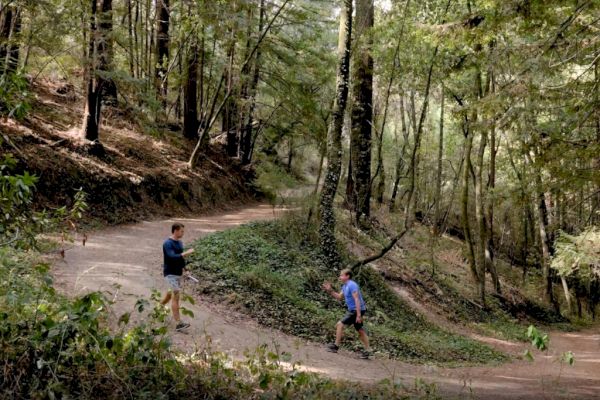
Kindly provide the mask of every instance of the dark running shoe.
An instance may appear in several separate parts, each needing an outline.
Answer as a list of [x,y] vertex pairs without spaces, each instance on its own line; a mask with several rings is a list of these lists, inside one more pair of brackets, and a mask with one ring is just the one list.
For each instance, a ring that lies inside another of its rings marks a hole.
[[370,359],[372,355],[371,351],[363,350],[361,353],[360,358],[363,359]]
[[334,343],[327,345],[327,351],[334,353],[337,353],[339,349],[339,346],[338,346]]
[[190,323],[180,322],[176,325],[176,330],[179,331],[185,330],[186,329],[190,327]]

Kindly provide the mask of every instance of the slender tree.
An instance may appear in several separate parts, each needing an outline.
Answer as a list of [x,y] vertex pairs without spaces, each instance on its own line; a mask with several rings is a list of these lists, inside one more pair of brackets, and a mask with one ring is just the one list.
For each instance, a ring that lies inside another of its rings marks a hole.
[[[199,62],[199,52],[198,35],[194,25],[191,34],[190,45],[188,51],[186,63],[186,73],[184,91],[183,133],[186,138],[191,139],[196,139],[199,125],[198,112],[198,92]],[[193,3],[188,1],[188,13],[193,14]]]
[[105,48],[102,44],[103,40],[98,29],[98,4],[97,0],[90,0],[91,5],[89,17],[89,22],[90,26],[89,33],[89,44],[86,63],[86,70],[87,90],[82,131],[82,136],[89,141],[97,141],[99,138],[99,132],[101,112],[102,92],[105,82],[102,74],[98,74],[99,59]]
[[374,22],[374,0],[356,0],[356,22],[355,26],[356,50],[353,55],[353,84],[352,88],[353,98],[351,113],[351,136],[349,170],[348,175],[352,177],[355,194],[351,199],[351,206],[355,212],[357,222],[363,217],[369,217],[370,213],[371,185],[371,157],[373,114],[373,60],[371,52],[372,42],[372,30]]
[[156,60],[155,81],[155,85],[158,97],[164,105],[162,106],[166,108],[168,81],[167,82],[168,75],[169,51],[170,39],[169,33],[170,23],[170,9],[169,0],[156,0]]
[[113,63],[114,54],[113,37],[113,0],[101,0],[101,12],[99,16],[99,31],[100,31],[98,47],[99,47],[98,67],[99,73],[104,75],[103,79],[104,81],[102,89],[102,101],[106,104],[116,105],[117,101],[117,87],[113,78],[109,76],[114,72]]
[[341,138],[348,94],[350,49],[352,29],[352,0],[343,0],[341,6],[339,36],[338,40],[336,90],[336,94],[328,133],[327,154],[327,167],[322,191],[319,211],[320,221],[319,233],[321,249],[331,267],[337,267],[339,263],[339,257],[335,235],[335,214],[333,206],[340,178],[341,170],[342,145]]

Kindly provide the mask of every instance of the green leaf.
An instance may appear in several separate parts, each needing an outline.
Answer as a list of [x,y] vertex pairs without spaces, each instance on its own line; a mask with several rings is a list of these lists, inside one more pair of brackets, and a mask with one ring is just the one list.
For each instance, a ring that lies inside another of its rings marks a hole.
[[180,310],[183,315],[188,316],[191,318],[195,317],[194,316],[194,313],[190,310],[184,307],[180,307]]
[[124,313],[119,317],[118,324],[121,325],[121,324],[126,325],[129,323],[130,319],[130,313]]

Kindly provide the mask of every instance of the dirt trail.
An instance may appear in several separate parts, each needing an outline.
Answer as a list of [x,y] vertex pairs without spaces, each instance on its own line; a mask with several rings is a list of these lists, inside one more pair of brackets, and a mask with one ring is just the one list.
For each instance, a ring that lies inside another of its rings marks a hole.
[[[195,306],[187,305],[195,314],[189,334],[172,333],[173,342],[186,352],[205,346],[209,337],[213,348],[239,358],[246,349],[252,349],[262,343],[293,354],[293,361],[301,362],[302,368],[332,377],[367,382],[376,382],[383,379],[401,380],[404,384],[412,386],[416,377],[436,383],[444,398],[499,399],[600,399],[600,335],[590,332],[551,334],[551,350],[548,355],[535,354],[535,362],[518,361],[495,367],[444,368],[409,364],[377,357],[368,361],[358,359],[357,355],[347,352],[332,354],[325,351],[322,345],[312,343],[260,326],[248,318],[199,298]],[[169,219],[109,228],[91,234],[85,248],[78,245],[67,252],[64,262],[58,263],[54,269],[57,287],[69,295],[79,294],[95,290],[104,290],[115,300],[114,310],[115,316],[130,310],[139,296],[148,297],[153,288],[164,290],[166,286],[163,281],[161,266],[162,258],[161,245],[173,221]],[[252,221],[273,219],[282,212],[267,205],[254,205],[232,211],[197,217],[177,219],[186,225],[185,243],[206,235]],[[574,367],[562,366],[555,360],[566,350],[574,351],[576,361]],[[526,344],[504,342],[495,344],[504,350],[513,348],[515,354],[522,352]],[[487,343],[495,345],[493,339]]]

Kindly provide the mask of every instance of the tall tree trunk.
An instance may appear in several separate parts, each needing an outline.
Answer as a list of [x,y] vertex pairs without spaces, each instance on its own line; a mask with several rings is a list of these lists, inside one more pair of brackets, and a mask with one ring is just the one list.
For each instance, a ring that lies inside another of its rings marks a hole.
[[[136,76],[138,79],[142,76],[143,66],[143,61],[140,48],[140,40],[138,32],[141,28],[142,24],[140,12],[140,4],[139,0],[135,2],[135,9],[133,29],[134,41],[135,56],[136,72]],[[143,35],[142,37],[142,48],[143,46]]]
[[168,83],[167,79],[169,58],[169,45],[170,39],[169,35],[170,17],[169,0],[156,0],[156,44],[157,66],[155,74],[155,85],[158,99],[162,102],[164,108],[166,108]]
[[[226,134],[226,152],[229,157],[234,157],[238,156],[239,145],[237,131],[237,119],[238,111],[237,102],[234,96],[230,96],[227,100],[224,106],[222,122],[222,129]],[[234,30],[232,29],[230,33],[231,35],[231,42],[228,49],[228,64],[224,72],[226,79],[227,86],[226,89],[228,93],[232,93],[234,90],[234,80],[233,69],[236,43]]]
[[100,55],[103,49],[101,45],[102,40],[99,36],[99,32],[97,28],[98,8],[97,0],[91,0],[90,24],[88,57],[86,67],[87,91],[82,131],[82,136],[89,141],[97,141],[99,138],[99,129],[101,113],[101,107],[102,91],[104,84],[104,79],[97,71]]
[[383,146],[384,132],[382,131],[378,134],[377,157],[377,168],[378,184],[376,187],[376,201],[379,205],[383,204],[385,189],[386,176],[384,163],[383,156]]
[[351,136],[350,155],[356,196],[354,200],[353,208],[356,214],[356,222],[360,221],[361,217],[370,217],[371,181],[371,151],[373,115],[373,59],[371,54],[372,42],[372,31],[374,20],[374,0],[356,0],[356,6],[355,37],[357,42],[355,46],[356,51],[353,55],[353,99],[351,113]]
[[128,47],[128,56],[129,72],[131,77],[134,78],[136,77],[134,64],[135,60],[135,53],[133,33],[134,28],[133,23],[133,13],[132,0],[126,0],[127,11],[127,15]]
[[[256,50],[252,80],[250,84],[249,91],[250,103],[246,123],[241,135],[241,159],[243,165],[248,164],[251,162],[253,130],[253,124],[254,112],[256,104],[257,89],[260,77],[261,46],[259,46]],[[262,32],[265,18],[265,0],[260,0],[260,5],[259,26],[258,30],[259,34]]]
[[479,149],[477,155],[477,163],[476,174],[474,183],[475,187],[475,212],[477,224],[477,235],[476,260],[478,268],[478,274],[479,278],[478,285],[478,294],[481,302],[485,306],[485,285],[486,261],[487,229],[484,211],[485,207],[485,201],[483,187],[483,179],[484,159],[485,149],[487,145],[487,132],[482,129],[480,137]]
[[437,162],[437,170],[435,192],[435,212],[433,232],[434,230],[434,236],[440,236],[441,232],[441,192],[443,169],[444,132],[444,117],[445,97],[444,86],[442,83],[441,88],[441,98],[440,111],[439,132],[438,151]]
[[409,134],[408,127],[406,123],[404,102],[404,98],[401,94],[400,99],[400,111],[401,125],[403,138],[403,142],[402,147],[398,154],[397,159],[394,183],[389,205],[390,212],[394,212],[395,208],[396,199],[398,191],[400,179],[403,172],[405,162],[404,159],[409,139]]
[[475,258],[475,253],[471,231],[469,215],[469,180],[471,168],[471,154],[473,142],[473,134],[470,127],[470,123],[466,117],[463,126],[463,130],[465,135],[464,152],[465,165],[463,171],[461,205],[461,216],[463,229],[465,238],[465,242],[467,249],[467,257],[472,277],[475,283],[478,284],[480,279]]
[[9,42],[11,27],[13,23],[13,7],[5,7],[3,12],[0,16],[0,74],[4,74],[6,66],[7,56],[9,52]]
[[113,19],[112,0],[101,0],[101,13],[99,17],[99,21],[100,43],[98,44],[99,54],[99,63],[98,68],[103,77],[104,82],[102,90],[102,101],[106,104],[116,105],[117,101],[117,88],[113,79],[106,76],[113,72],[113,55],[114,51],[113,42]]
[[[494,254],[494,205],[496,174],[496,157],[497,153],[496,140],[496,128],[493,124],[490,131],[490,154],[489,169],[487,207],[487,214],[488,234],[486,246],[486,263],[490,272],[494,286],[494,290],[497,294],[501,294],[501,287],[496,266],[496,262]],[[494,81],[492,76],[491,85],[492,85],[491,90],[494,91]]]
[[338,45],[338,60],[336,84],[336,96],[332,112],[332,117],[328,133],[327,156],[328,161],[325,179],[322,191],[319,211],[320,217],[320,245],[330,267],[337,267],[340,263],[335,234],[335,222],[334,201],[341,173],[342,142],[341,140],[345,110],[348,96],[349,74],[349,64],[351,43],[352,21],[352,0],[343,0],[340,15],[340,23]]
[[[183,133],[185,138],[192,139],[197,138],[199,124],[198,115],[198,98],[197,93],[198,85],[199,63],[198,57],[199,51],[197,33],[194,29],[191,34],[191,42],[186,62],[186,79],[184,89],[184,129]],[[192,2],[189,2],[188,12],[192,15]]]
[[22,12],[21,9],[16,9],[14,13],[14,17],[13,24],[10,35],[10,44],[8,52],[8,57],[6,71],[7,74],[13,74],[17,71],[19,63],[19,57],[21,45],[20,41],[21,27],[21,16]]
[[[526,156],[530,165],[532,166],[534,173],[536,196],[535,200],[537,204],[536,209],[536,213],[538,229],[540,240],[540,244],[542,260],[541,259],[542,267],[543,280],[545,283],[545,292],[547,300],[551,303],[556,305],[554,297],[552,279],[550,266],[551,256],[550,245],[548,231],[548,224],[546,198],[543,188],[543,183],[541,175],[540,167],[536,165],[528,152],[527,151]],[[570,297],[566,297],[570,308]]]

